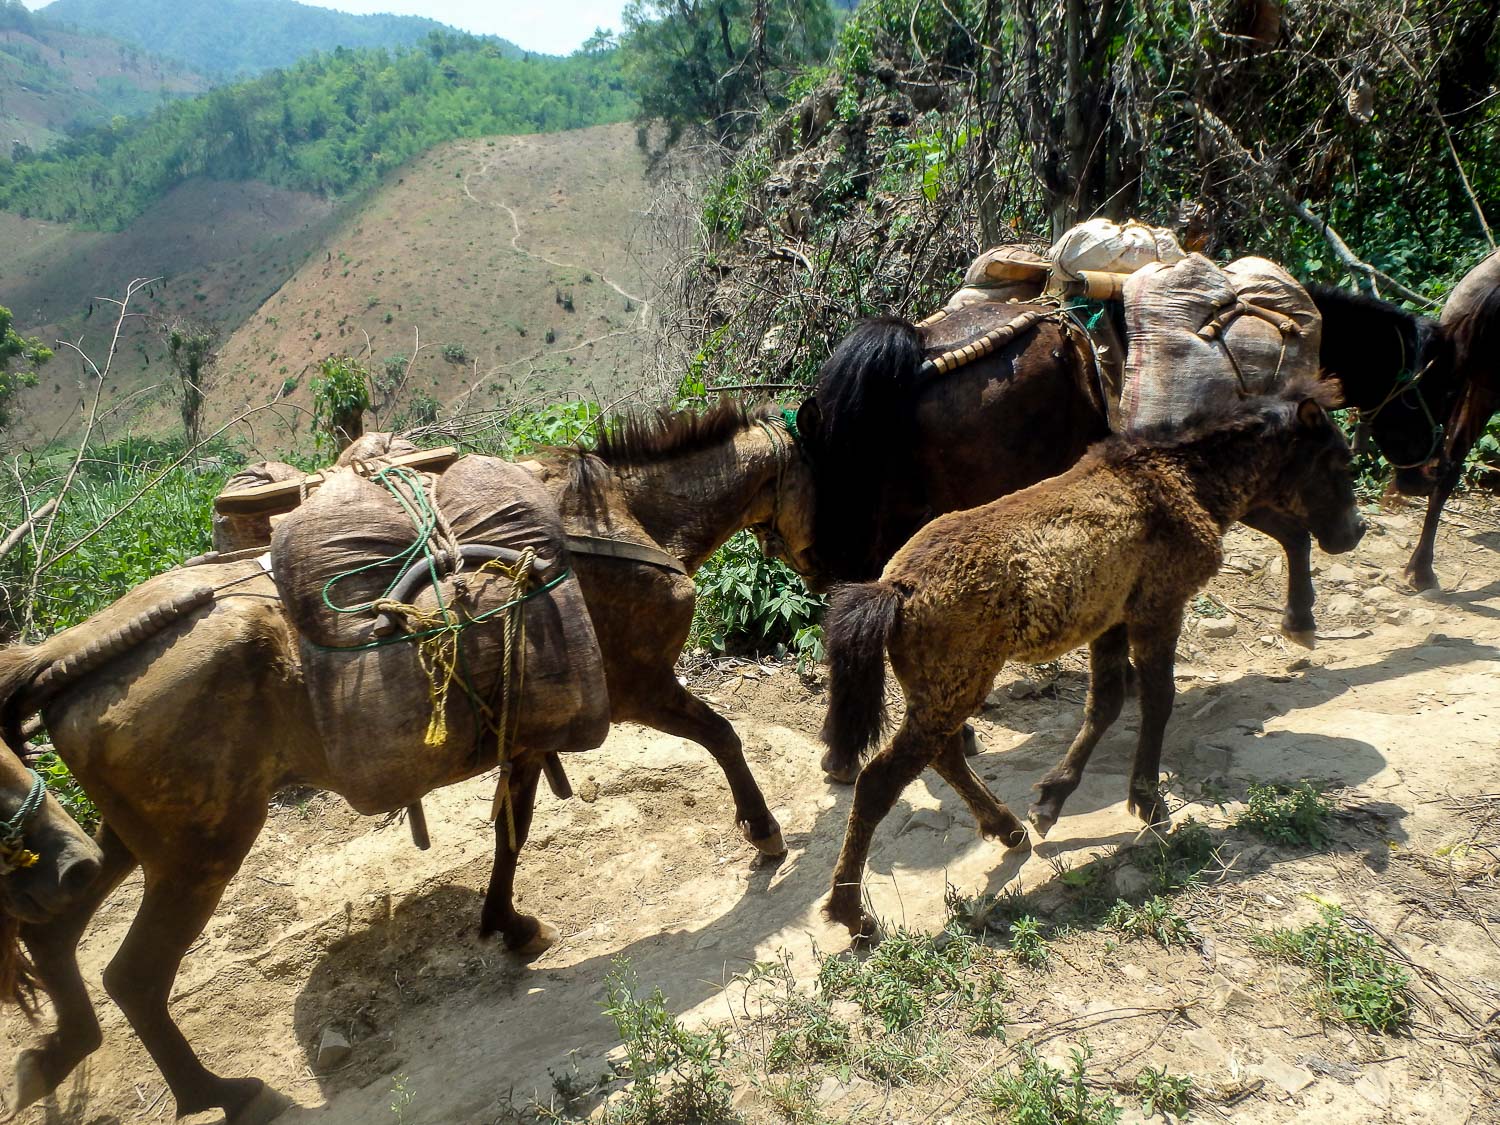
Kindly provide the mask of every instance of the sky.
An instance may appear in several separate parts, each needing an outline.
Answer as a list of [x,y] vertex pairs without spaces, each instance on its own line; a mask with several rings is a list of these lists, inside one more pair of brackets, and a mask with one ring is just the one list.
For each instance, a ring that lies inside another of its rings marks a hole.
[[578,48],[599,26],[618,32],[624,0],[338,0],[316,5],[361,14],[377,12],[424,16],[473,33],[499,35],[529,50],[551,54],[567,54]]
[[[359,14],[381,12],[428,17],[472,33],[498,35],[526,49],[547,54],[567,54],[578,48],[599,27],[618,32],[625,0],[334,0],[314,5]],[[24,0],[33,9],[41,7],[45,0]]]

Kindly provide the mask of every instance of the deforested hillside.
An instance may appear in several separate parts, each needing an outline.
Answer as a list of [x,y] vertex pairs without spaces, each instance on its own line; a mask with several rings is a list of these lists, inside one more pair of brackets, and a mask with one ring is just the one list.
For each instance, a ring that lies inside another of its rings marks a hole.
[[291,402],[308,404],[312,372],[329,355],[353,355],[374,371],[376,414],[383,423],[418,420],[459,407],[482,408],[525,401],[554,401],[576,391],[604,400],[637,383],[643,373],[649,260],[640,216],[648,200],[644,158],[629,126],[619,125],[570,132],[467,140],[438,147],[406,165],[343,222],[316,254],[233,334],[223,349],[210,410],[225,417],[284,388]]
[[[49,18],[107,34],[140,45],[214,75],[236,78],[290,65],[309,54],[342,48],[405,47],[418,43],[432,32],[452,33],[455,29],[425,17],[384,14],[356,15],[287,0],[195,0],[190,5],[166,0],[140,0],[126,5],[100,0],[53,0],[43,10]],[[525,52],[504,39],[492,40],[506,54],[517,58]]]
[[91,31],[61,26],[28,11],[20,0],[0,0],[0,162],[48,148],[74,130],[108,124],[113,117],[143,114],[171,100],[208,89],[209,81],[203,74],[183,64],[165,59],[140,46]]

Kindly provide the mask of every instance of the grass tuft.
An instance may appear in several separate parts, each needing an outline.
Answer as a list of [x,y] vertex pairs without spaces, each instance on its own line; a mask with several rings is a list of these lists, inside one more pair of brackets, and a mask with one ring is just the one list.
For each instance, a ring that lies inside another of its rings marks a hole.
[[1176,912],[1171,902],[1158,895],[1137,906],[1120,899],[1105,917],[1106,925],[1132,939],[1153,938],[1165,949],[1175,945],[1190,946],[1196,944],[1196,936],[1185,918]]
[[980,1092],[988,1105],[1000,1114],[1007,1125],[1112,1125],[1120,1119],[1123,1109],[1108,1095],[1091,1093],[1086,1082],[1086,1070],[1091,1051],[1086,1044],[1071,1051],[1071,1063],[1066,1073],[1050,1065],[1029,1048],[1021,1048],[1021,1063],[1013,1073],[994,1076]]
[[1049,961],[1050,949],[1047,940],[1042,936],[1040,924],[1035,917],[1027,915],[1019,918],[1009,926],[1009,934],[1012,953],[1022,964],[1032,968],[1041,968]]
[[1314,1010],[1323,1016],[1382,1033],[1394,1032],[1406,1024],[1411,1013],[1410,977],[1402,967],[1391,959],[1373,937],[1350,927],[1338,906],[1323,906],[1321,921],[1299,929],[1276,929],[1267,934],[1252,935],[1252,942],[1262,951],[1281,960],[1305,966],[1310,971],[1309,994]]

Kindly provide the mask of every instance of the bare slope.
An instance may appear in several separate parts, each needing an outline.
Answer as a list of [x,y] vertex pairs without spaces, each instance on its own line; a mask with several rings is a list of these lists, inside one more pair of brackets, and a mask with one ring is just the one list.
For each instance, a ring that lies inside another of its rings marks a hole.
[[0,27],[0,159],[9,159],[15,141],[37,151],[61,140],[68,125],[107,123],[113,115],[141,114],[174,97],[202,92],[211,85],[206,77],[179,63],[163,60],[138,47],[96,33],[61,29],[37,19],[28,28]]
[[316,364],[334,353],[364,358],[382,378],[387,359],[396,371],[415,355],[410,376],[396,396],[376,394],[388,423],[425,405],[485,407],[576,392],[607,397],[640,381],[645,282],[638,213],[645,203],[644,159],[624,125],[551,134],[460,141],[441,146],[409,163],[343,223],[319,251],[235,333],[224,349],[211,410],[220,418],[270,397],[289,379],[291,401],[307,405]]
[[[12,309],[22,330],[49,340],[77,341],[102,366],[117,311],[99,299],[119,296],[133,277],[162,277],[132,308],[151,315],[128,321],[103,401],[106,406],[129,404],[112,422],[115,426],[134,415],[166,374],[160,341],[151,319],[188,313],[216,322],[227,335],[295,270],[323,235],[334,205],[318,197],[257,184],[196,180],[179,186],[121,233],[86,232],[0,212],[0,244],[8,249],[0,259],[0,303]],[[93,387],[76,355],[62,348],[45,370],[40,385],[23,398],[23,414],[14,436],[31,443],[69,425]]]

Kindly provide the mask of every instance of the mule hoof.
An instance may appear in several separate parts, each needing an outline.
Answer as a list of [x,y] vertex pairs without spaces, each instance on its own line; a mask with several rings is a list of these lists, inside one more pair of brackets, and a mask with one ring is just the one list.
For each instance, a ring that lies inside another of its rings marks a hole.
[[50,1094],[54,1087],[46,1078],[39,1060],[39,1052],[33,1049],[27,1049],[17,1057],[14,1067],[15,1091],[15,1103],[14,1112],[18,1114],[22,1110]]
[[824,753],[820,762],[821,767],[829,779],[841,784],[854,784],[860,772],[859,761],[847,762],[830,750]]
[[823,913],[828,922],[844,925],[853,940],[857,940],[870,938],[874,935],[876,928],[875,920],[861,908],[857,891],[851,894],[834,891],[829,897],[823,909]]
[[1127,810],[1136,816],[1149,828],[1164,832],[1171,828],[1171,817],[1159,794],[1152,794],[1148,796],[1131,796],[1127,801]]
[[513,939],[509,933],[504,936],[505,943],[511,951],[525,957],[534,957],[544,952],[556,943],[560,936],[558,929],[542,919],[527,919],[535,927],[530,937]]
[[984,747],[973,727],[966,724],[964,728],[963,749],[965,757],[971,758],[979,756],[983,752]]
[[784,842],[783,836],[778,826],[769,836],[756,838],[746,832],[746,840],[764,856],[770,858],[781,858],[787,854],[787,848]]
[[1405,579],[1413,588],[1419,591],[1442,588],[1440,581],[1431,567],[1413,569],[1409,566],[1404,572]]
[[1002,841],[1008,850],[1016,850],[1030,847],[1030,838],[1025,826],[1018,822],[1007,838],[1003,836]]
[[1307,629],[1296,629],[1284,623],[1280,630],[1284,638],[1301,647],[1313,650],[1316,646],[1316,627]]
[[1042,810],[1034,806],[1028,813],[1028,819],[1040,839],[1045,839],[1058,818],[1056,814]]
[[226,1115],[226,1125],[265,1125],[277,1118],[296,1104],[291,1098],[270,1087],[262,1085],[258,1093],[234,1113]]

